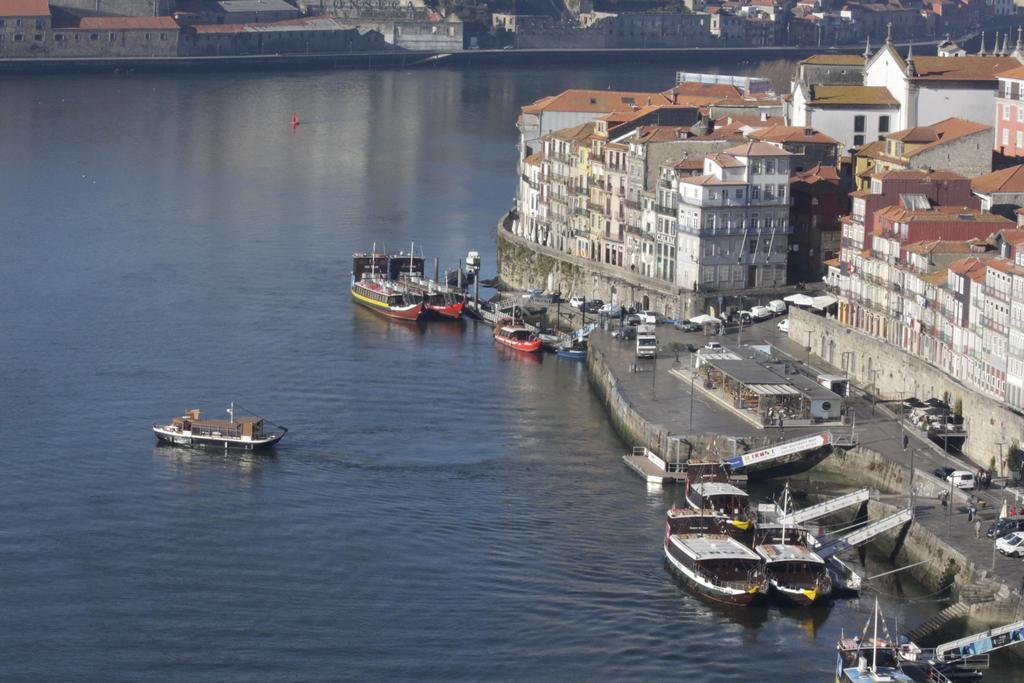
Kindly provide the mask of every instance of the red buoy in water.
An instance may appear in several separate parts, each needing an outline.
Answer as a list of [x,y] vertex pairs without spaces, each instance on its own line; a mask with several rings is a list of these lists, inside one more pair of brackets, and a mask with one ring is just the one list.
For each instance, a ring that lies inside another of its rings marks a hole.
[[297,113],[293,113],[292,121],[292,125],[293,127],[297,127],[300,125],[300,121],[298,116]]

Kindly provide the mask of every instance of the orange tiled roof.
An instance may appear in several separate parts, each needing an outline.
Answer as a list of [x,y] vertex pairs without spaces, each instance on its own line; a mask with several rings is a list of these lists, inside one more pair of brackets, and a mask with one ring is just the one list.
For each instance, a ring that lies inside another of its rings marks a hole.
[[792,180],[796,182],[802,182],[812,184],[819,182],[826,182],[838,184],[839,180],[839,175],[837,169],[831,166],[824,166],[817,164],[813,168],[800,172],[796,173],[792,176]]
[[0,0],[0,17],[27,17],[50,16],[50,11],[47,0]]
[[972,179],[971,184],[972,190],[981,194],[1004,193],[1024,193],[1024,165],[1017,165],[1009,168],[978,176]]
[[136,17],[83,17],[79,24],[79,28],[104,30],[113,29],[127,29],[176,30],[180,28],[176,21],[168,16],[138,16]]
[[624,111],[649,104],[673,104],[664,94],[653,92],[635,92],[600,90],[583,90],[569,89],[557,95],[540,99],[522,108],[523,113],[535,114],[545,111],[571,111],[601,113]]
[[1016,59],[1010,56],[1005,57],[970,55],[959,57],[949,57],[927,56],[915,57],[914,62],[917,72],[913,80],[995,81],[998,74],[1021,65]]
[[737,156],[791,156],[791,153],[779,147],[763,142],[755,141],[741,144],[723,151],[727,154]]
[[742,91],[735,86],[724,84],[703,83],[691,82],[685,82],[676,85],[662,94],[667,97],[671,98],[673,94],[682,96],[691,95],[697,95],[717,99],[742,97]]
[[848,106],[852,105],[873,106],[898,106],[898,102],[892,97],[887,88],[880,86],[842,85],[816,85],[811,87],[811,98],[810,103],[819,106]]
[[977,239],[963,240],[943,240],[929,240],[912,243],[904,247],[906,251],[917,254],[941,254],[972,253],[972,250],[982,241]]
[[706,158],[724,168],[740,168],[744,166],[744,164],[730,154],[722,153],[713,153],[706,155]]
[[956,180],[965,179],[965,176],[950,171],[938,170],[914,169],[890,169],[876,172],[872,176],[882,179],[911,179]]
[[865,61],[864,57],[859,55],[831,54],[817,54],[800,61],[800,64],[825,65],[846,66],[863,66]]
[[836,140],[814,129],[797,126],[774,126],[753,131],[749,135],[752,139],[780,143],[789,142],[831,144],[839,144]]

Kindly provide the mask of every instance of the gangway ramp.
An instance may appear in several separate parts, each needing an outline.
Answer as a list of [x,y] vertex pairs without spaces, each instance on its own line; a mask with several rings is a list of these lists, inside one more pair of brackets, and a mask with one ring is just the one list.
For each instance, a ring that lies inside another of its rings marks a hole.
[[865,488],[800,510],[795,511],[781,517],[779,522],[788,525],[799,524],[825,516],[846,508],[861,504],[869,499],[869,490]]
[[1024,642],[1024,620],[1022,620],[939,645],[934,650],[935,659],[939,661],[951,661],[981,654]]
[[869,524],[840,538],[827,542],[815,551],[823,558],[827,558],[844,550],[866,543],[878,535],[899,527],[911,521],[912,514],[910,509],[905,509]]
[[731,471],[746,469],[748,471],[759,471],[820,454],[822,449],[855,443],[854,436],[827,431],[782,442],[770,447],[749,452],[731,457],[725,461]]

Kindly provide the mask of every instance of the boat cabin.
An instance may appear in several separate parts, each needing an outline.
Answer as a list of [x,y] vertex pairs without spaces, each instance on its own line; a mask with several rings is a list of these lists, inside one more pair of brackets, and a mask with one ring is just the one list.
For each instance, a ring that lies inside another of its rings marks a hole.
[[874,683],[884,681],[892,683],[912,683],[914,679],[901,671],[895,648],[890,642],[881,638],[876,639],[853,637],[842,637],[837,644],[837,663],[836,680],[841,683]]
[[824,560],[810,549],[799,545],[761,544],[754,547],[757,553],[765,559],[769,574],[781,585],[798,589],[814,583],[823,578],[826,571]]
[[396,280],[403,278],[424,278],[424,256],[399,255],[388,256],[386,272],[389,280]]
[[388,287],[378,286],[379,283],[365,283],[357,281],[353,288],[356,293],[360,296],[371,300],[391,308],[395,308],[414,305],[418,303],[415,296],[402,292],[394,290]]
[[776,544],[795,545],[807,547],[810,532],[807,528],[793,524],[785,525],[773,522],[759,522],[754,537],[753,545],[770,544]]
[[687,482],[692,484],[699,482],[719,482],[728,483],[730,480],[729,472],[724,463],[718,462],[689,462],[687,466]]
[[260,438],[263,434],[263,419],[255,416],[248,416],[238,417],[233,420],[201,420],[199,409],[190,409],[185,416],[173,418],[172,426],[182,432],[189,432],[192,436],[201,437]]
[[761,584],[763,576],[762,560],[754,551],[727,535],[703,535],[682,534],[670,536],[667,548],[670,555],[691,572],[714,585],[743,590],[747,590],[750,586]]
[[704,534],[721,535],[727,533],[722,518],[712,515],[705,515],[689,509],[671,508],[666,512],[666,530],[668,536],[679,534]]
[[374,253],[356,253],[353,255],[352,274],[355,282],[368,279],[372,280],[385,279],[388,272],[388,258],[385,254],[373,252]]
[[698,482],[687,487],[686,499],[694,510],[710,510],[731,518],[737,518],[750,519],[748,494],[734,485],[721,482]]
[[524,327],[505,326],[500,329],[498,335],[506,339],[517,342],[529,342],[534,341],[538,338],[531,329]]

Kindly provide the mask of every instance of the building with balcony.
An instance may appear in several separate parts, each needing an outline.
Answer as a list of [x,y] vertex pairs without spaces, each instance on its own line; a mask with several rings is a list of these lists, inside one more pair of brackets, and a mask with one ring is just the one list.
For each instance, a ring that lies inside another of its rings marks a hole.
[[711,291],[761,287],[777,287],[785,284],[789,232],[789,178],[791,154],[778,146],[755,140],[706,156],[702,175],[678,179],[675,197],[677,203],[676,281],[679,286],[697,291]]

